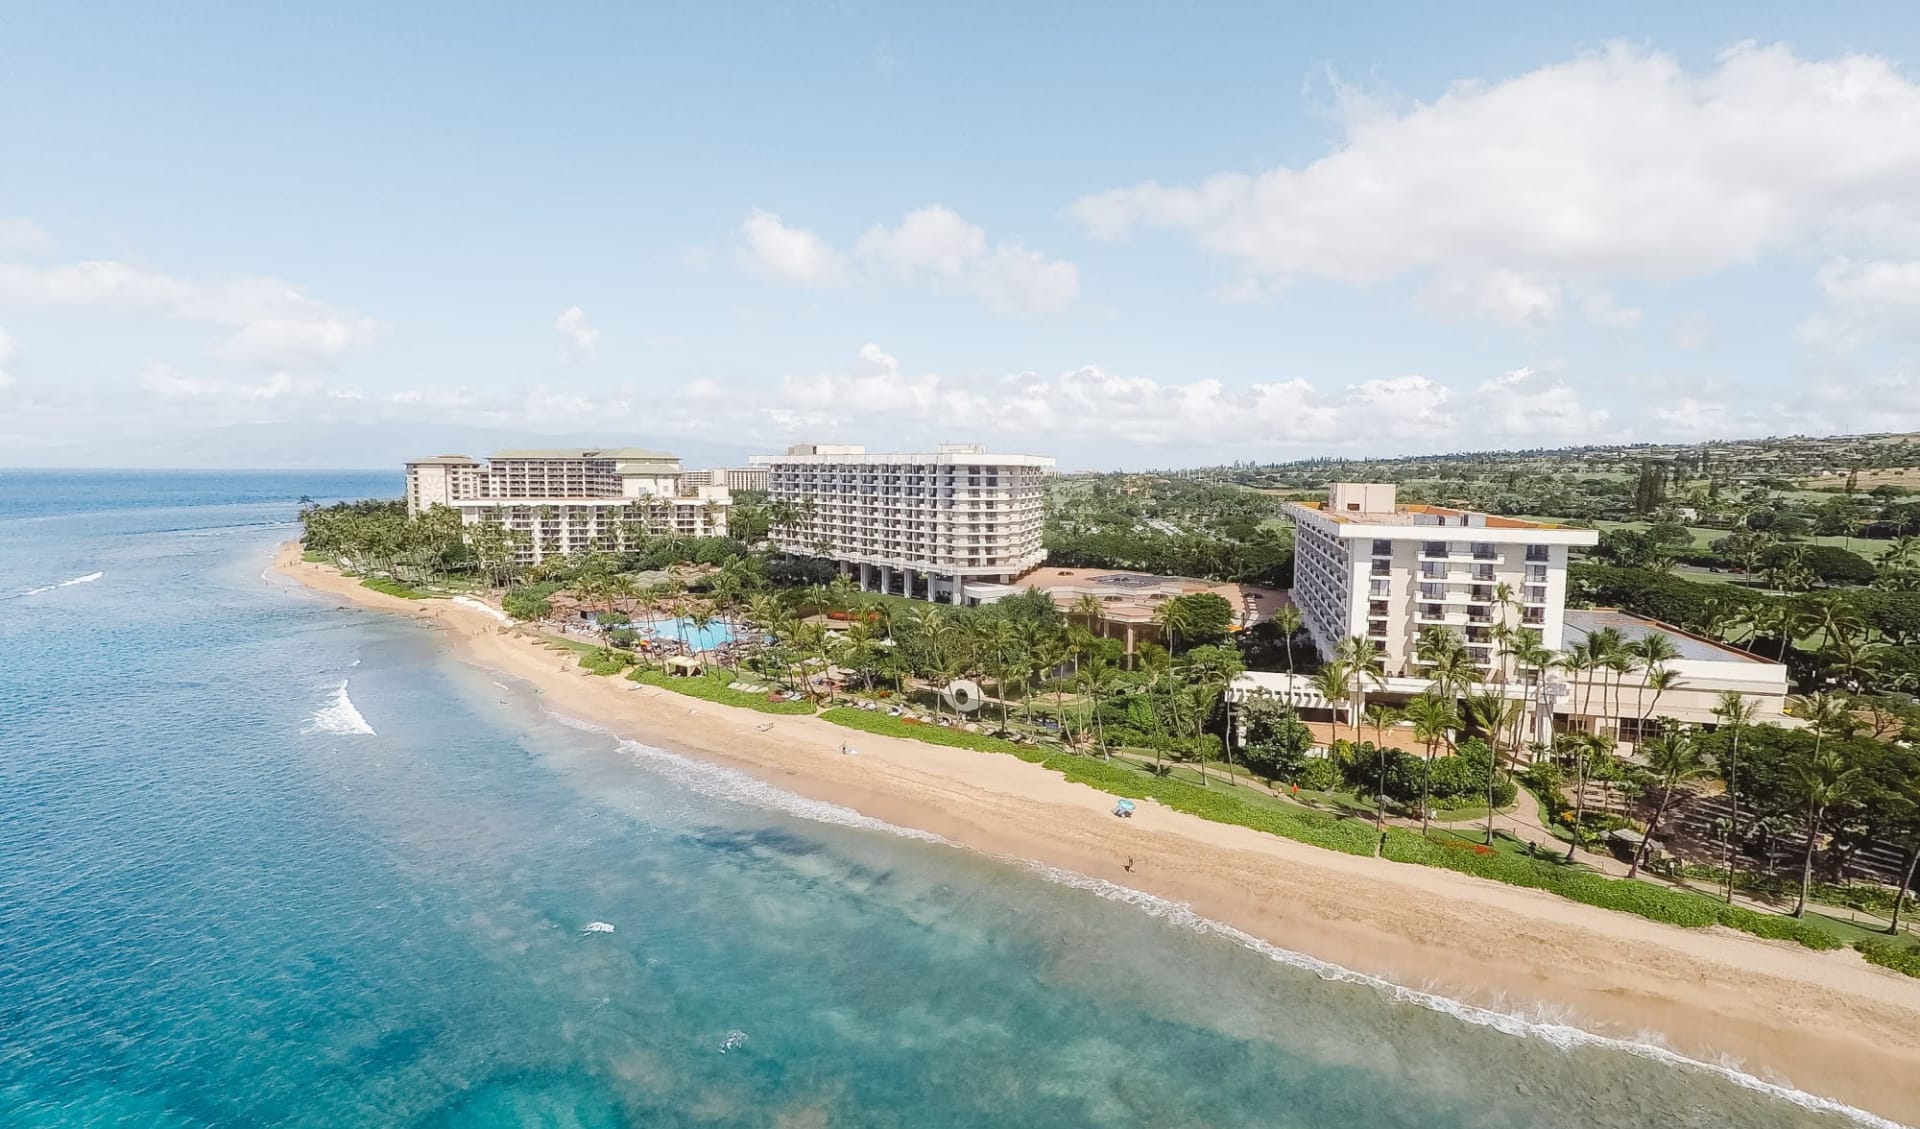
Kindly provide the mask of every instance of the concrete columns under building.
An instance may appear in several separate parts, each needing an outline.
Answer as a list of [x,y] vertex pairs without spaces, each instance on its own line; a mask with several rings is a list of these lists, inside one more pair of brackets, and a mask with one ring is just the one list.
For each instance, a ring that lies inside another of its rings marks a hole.
[[957,573],[953,576],[951,597],[954,606],[964,606],[966,598],[965,583],[964,578],[961,574]]
[[880,568],[880,591],[885,594],[893,595],[894,570],[891,566],[883,565]]

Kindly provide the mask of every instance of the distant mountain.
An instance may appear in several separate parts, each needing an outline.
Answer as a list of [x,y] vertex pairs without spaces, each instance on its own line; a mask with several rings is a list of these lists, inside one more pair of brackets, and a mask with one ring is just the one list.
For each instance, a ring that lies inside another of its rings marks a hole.
[[657,437],[617,429],[595,434],[541,434],[527,431],[425,423],[386,421],[369,423],[299,422],[244,424],[115,441],[109,447],[93,441],[36,450],[33,465],[41,467],[101,467],[139,469],[396,469],[407,459],[436,454],[457,453],[481,457],[508,447],[629,446],[645,447],[679,455],[688,468],[743,465],[749,455],[773,451],[713,442]]

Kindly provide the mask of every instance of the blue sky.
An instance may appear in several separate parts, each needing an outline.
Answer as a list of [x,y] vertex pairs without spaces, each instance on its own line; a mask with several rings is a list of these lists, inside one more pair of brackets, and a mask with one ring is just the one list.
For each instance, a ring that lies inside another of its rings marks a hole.
[[869,5],[289,7],[13,4],[0,17],[0,464],[383,464],[407,452],[550,435],[651,443],[716,458],[813,438],[888,447],[967,439],[1099,467],[1920,426],[1920,26],[1900,4],[1477,5],[1470,17],[1403,5]]

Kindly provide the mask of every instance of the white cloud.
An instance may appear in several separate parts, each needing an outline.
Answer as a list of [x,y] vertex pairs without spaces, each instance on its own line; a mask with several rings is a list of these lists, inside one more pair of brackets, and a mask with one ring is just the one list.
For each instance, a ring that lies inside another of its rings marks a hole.
[[932,205],[908,213],[896,227],[875,226],[856,242],[854,256],[877,270],[908,281],[950,282],[982,298],[997,311],[1016,314],[1053,313],[1065,308],[1079,295],[1078,269],[1070,262],[1048,259],[1015,243],[1003,243],[989,249],[985,231],[942,205]]
[[1857,348],[1880,336],[1920,340],[1920,261],[1855,261],[1840,257],[1824,264],[1815,276],[1826,300],[1827,308],[1804,321],[1797,331],[1801,341],[1813,348],[1843,353]]
[[1695,441],[1718,438],[1759,436],[1768,432],[1768,426],[1745,406],[1720,397],[1685,395],[1669,401],[1658,402],[1654,410],[1654,419],[1661,435],[1674,440]]
[[858,238],[849,255],[842,255],[810,232],[784,226],[776,217],[756,210],[743,229],[749,246],[749,265],[762,274],[807,286],[835,285],[847,280],[852,265],[867,275],[916,284],[948,287],[974,295],[998,312],[1021,315],[1056,313],[1071,305],[1079,293],[1078,269],[1070,262],[1048,258],[1013,241],[990,244],[985,230],[937,203],[908,212],[896,226],[877,225]]
[[1811,382],[1801,403],[1795,406],[1794,419],[1798,424],[1820,433],[1906,432],[1920,429],[1920,360],[1905,358],[1886,369],[1862,375],[1829,376]]
[[776,215],[756,209],[748,217],[740,229],[745,242],[744,256],[749,269],[775,280],[812,288],[835,287],[844,281],[845,265],[841,255],[811,231],[786,226]]
[[1582,300],[1582,314],[1589,323],[1599,327],[1624,332],[1636,329],[1643,319],[1644,313],[1640,308],[1620,306],[1610,292],[1602,290],[1587,294]]
[[1278,454],[1302,448],[1442,450],[1484,446],[1493,439],[1533,442],[1599,436],[1611,426],[1607,413],[1586,408],[1569,382],[1559,375],[1521,368],[1458,392],[1420,374],[1362,381],[1345,387],[1324,388],[1300,379],[1261,382],[1235,389],[1211,378],[1171,384],[1086,366],[1051,377],[1030,373],[991,377],[907,373],[893,355],[870,343],[843,370],[789,376],[759,414],[773,434],[785,437],[879,433],[928,441],[961,434],[1000,437],[1042,448],[1059,441],[1121,443],[1154,449]]
[[17,355],[17,347],[15,341],[4,328],[0,328],[0,389],[7,388],[16,382],[10,370],[10,365]]
[[1696,311],[1681,316],[1675,320],[1671,332],[1671,341],[1679,348],[1691,351],[1703,349],[1714,343],[1715,328],[1711,319],[1704,313]]
[[45,232],[32,222],[22,217],[10,217],[0,216],[0,252],[36,253],[50,249],[54,243]]
[[109,313],[153,315],[225,327],[234,331],[214,348],[219,357],[265,368],[294,367],[316,362],[327,363],[372,342],[382,329],[377,322],[309,297],[288,283],[266,278],[241,278],[209,283],[176,277],[116,262],[96,261],[44,268],[0,261],[0,303],[96,310]]
[[1081,198],[1071,212],[1096,237],[1117,239],[1145,226],[1179,230],[1252,276],[1281,285],[1304,277],[1360,285],[1425,273],[1440,295],[1458,294],[1481,315],[1511,324],[1538,324],[1563,288],[1599,288],[1608,280],[1700,276],[1782,249],[1846,239],[1920,240],[1920,88],[1883,59],[1855,54],[1824,62],[1801,59],[1787,47],[1742,45],[1726,52],[1707,71],[1689,72],[1667,55],[1624,44],[1502,81],[1457,84],[1434,101],[1396,108],[1378,99],[1342,99],[1344,138],[1330,153],[1304,166],[1217,175],[1189,187],[1147,183]]
[[156,361],[140,373],[139,384],[146,391],[164,399],[217,401],[232,404],[320,399],[339,400],[359,400],[365,398],[358,390],[336,387],[317,377],[278,372],[258,382],[237,381],[185,375],[172,365]]
[[1480,318],[1511,328],[1544,329],[1556,323],[1561,315],[1562,289],[1556,284],[1526,277],[1512,271],[1495,270],[1476,275],[1456,274],[1436,279],[1421,292],[1420,303],[1428,309]]
[[597,356],[601,332],[589,323],[583,310],[578,306],[572,306],[560,313],[553,323],[553,328],[565,337],[568,356],[578,359],[589,359]]

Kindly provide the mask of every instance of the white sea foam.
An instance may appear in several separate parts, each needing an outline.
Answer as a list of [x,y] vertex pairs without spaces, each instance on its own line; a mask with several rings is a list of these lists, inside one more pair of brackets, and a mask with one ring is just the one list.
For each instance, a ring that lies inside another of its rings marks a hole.
[[105,575],[100,570],[62,580],[57,582],[28,589],[17,594],[20,596],[32,596],[76,585],[94,582],[99,580]]
[[502,623],[509,623],[513,622],[510,616],[478,599],[464,595],[452,597],[451,603],[482,613]]
[[1855,1107],[1747,1073],[1732,1061],[1710,1062],[1689,1057],[1660,1044],[1658,1033],[1649,1033],[1633,1039],[1605,1036],[1565,1023],[1525,1017],[1409,987],[1274,945],[1236,928],[1195,913],[1189,906],[1101,879],[1050,866],[1029,863],[1031,869],[1050,882],[1096,894],[1200,934],[1224,938],[1281,964],[1315,973],[1320,979],[1370,987],[1398,1002],[1411,1004],[1508,1035],[1538,1039],[1565,1050],[1587,1047],[1619,1051],[1669,1066],[1717,1075],[1738,1086],[1816,1112],[1836,1114],[1874,1129],[1908,1129],[1899,1123]]
[[[1600,1048],[1622,1052],[1679,1069],[1695,1070],[1718,1076],[1738,1086],[1811,1111],[1838,1115],[1872,1129],[1906,1129],[1910,1127],[1864,1110],[1743,1071],[1735,1061],[1711,1062],[1686,1056],[1663,1045],[1656,1031],[1632,1039],[1602,1035],[1537,1014],[1532,1017],[1480,1006],[1400,984],[1278,946],[1222,922],[1202,916],[1183,903],[1058,867],[1028,862],[1030,870],[1050,882],[1118,902],[1179,927],[1228,940],[1280,964],[1309,971],[1320,978],[1370,988],[1392,999],[1512,1036],[1537,1039],[1561,1049]],[[836,804],[808,799],[741,772],[620,738],[605,727],[547,710],[550,717],[570,727],[613,737],[634,760],[700,793],[824,823],[876,831],[915,840],[962,848],[961,844],[932,833],[891,824]]]
[[308,724],[301,732],[309,734],[326,733],[349,735],[376,735],[375,731],[355,706],[348,694],[348,682],[343,680],[332,695],[329,704],[314,712]]
[[581,931],[581,935],[602,934],[610,934],[615,932],[616,928],[613,924],[602,921],[595,921],[587,924]]
[[882,832],[905,838],[946,845],[956,845],[941,836],[921,830],[894,825],[837,804],[811,799],[768,783],[742,771],[685,756],[623,738],[604,727],[553,711],[542,711],[559,723],[580,730],[605,735],[616,740],[620,750],[648,769],[698,794],[774,811],[822,823]]

